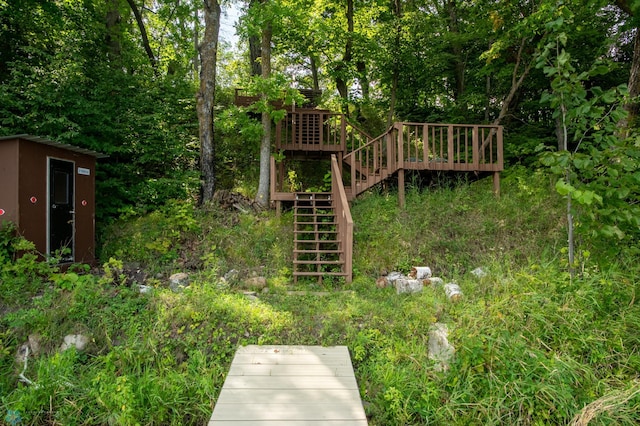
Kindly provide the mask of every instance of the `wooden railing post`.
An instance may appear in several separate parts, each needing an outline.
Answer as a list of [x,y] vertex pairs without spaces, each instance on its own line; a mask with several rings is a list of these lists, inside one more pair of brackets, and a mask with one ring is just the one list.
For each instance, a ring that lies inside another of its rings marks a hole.
[[472,135],[472,144],[473,158],[472,156],[473,165],[474,169],[477,169],[479,164],[479,130],[478,126],[473,126]]
[[345,282],[349,285],[352,281],[353,237],[353,223],[348,202],[342,181],[342,177],[340,173],[336,157],[333,153],[331,157],[332,181],[332,197],[334,197],[338,230],[342,246],[343,260],[343,271],[345,274]]
[[403,130],[404,128],[402,123],[399,123],[397,142],[397,162],[398,160],[397,167],[399,169],[403,169],[404,167],[404,145]]
[[275,147],[279,149],[282,145],[282,124],[281,124],[283,120],[281,120],[276,123],[275,131],[276,135],[275,140]]
[[277,175],[276,170],[276,166],[275,157],[272,155],[270,158],[270,197],[272,200],[275,196],[276,190],[276,177]]
[[422,135],[423,145],[423,162],[427,163],[429,162],[429,158],[428,133],[428,124],[424,124],[422,125],[423,129]]
[[318,126],[319,128],[319,142],[322,146],[326,145],[330,145],[330,138],[327,138],[327,141],[325,141],[324,136],[324,124],[327,118],[324,114],[322,114],[319,120]]
[[341,115],[341,132],[340,147],[341,151],[345,151],[346,147],[346,119],[344,115]]
[[453,168],[454,158],[454,132],[453,125],[448,125],[447,132],[447,162],[451,168]]
[[497,165],[500,170],[504,170],[503,148],[503,127],[499,125],[497,133]]

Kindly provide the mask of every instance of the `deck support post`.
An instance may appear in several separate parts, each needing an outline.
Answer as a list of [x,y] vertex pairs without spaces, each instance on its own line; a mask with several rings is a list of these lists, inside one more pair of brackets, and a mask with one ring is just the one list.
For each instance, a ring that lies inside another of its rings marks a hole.
[[500,197],[500,172],[498,171],[494,171],[493,176],[493,191],[494,195],[498,198]]
[[401,169],[398,170],[398,195],[399,207],[404,210],[405,204],[405,170],[401,168]]
[[276,216],[279,218],[281,217],[282,209],[282,201],[278,200],[275,201],[276,212]]

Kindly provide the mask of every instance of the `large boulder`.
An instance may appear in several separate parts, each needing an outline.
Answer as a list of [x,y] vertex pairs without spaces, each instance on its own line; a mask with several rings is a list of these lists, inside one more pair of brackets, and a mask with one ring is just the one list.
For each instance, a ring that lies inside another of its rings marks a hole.
[[169,283],[170,289],[174,292],[181,292],[185,288],[189,286],[189,278],[188,274],[182,272],[180,273],[175,273],[169,277]]
[[90,341],[88,337],[81,334],[76,334],[72,335],[68,335],[64,337],[64,340],[60,348],[60,351],[64,351],[69,349],[74,346],[78,351],[83,351],[86,347]]
[[436,362],[434,369],[437,371],[445,371],[449,369],[450,363],[454,357],[455,349],[448,341],[448,329],[445,323],[435,323],[428,334],[428,357]]

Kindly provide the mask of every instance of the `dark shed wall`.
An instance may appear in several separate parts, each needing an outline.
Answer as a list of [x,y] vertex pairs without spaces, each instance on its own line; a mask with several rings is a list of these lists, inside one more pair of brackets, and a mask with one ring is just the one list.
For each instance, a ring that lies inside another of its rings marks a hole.
[[0,205],[0,209],[4,210],[4,214],[0,216],[0,227],[4,221],[10,221],[17,224],[19,215],[18,192],[18,139],[6,141],[0,143],[0,178]]
[[27,239],[33,242],[39,252],[45,254],[47,246],[47,228],[46,224],[47,206],[47,171],[46,152],[48,147],[20,139],[19,150],[19,203],[20,207],[19,228],[22,235]]
[[[34,242],[39,251],[46,254],[47,230],[48,190],[47,186],[48,174],[48,158],[54,158],[74,162],[75,196],[75,261],[93,263],[95,259],[94,213],[95,197],[94,193],[95,165],[95,157],[70,151],[58,147],[45,145],[26,140],[20,140],[20,187],[19,192],[20,214],[20,228],[26,238]],[[78,167],[89,170],[90,176],[78,175]],[[32,196],[36,201],[32,203]]]
[[[76,185],[75,190],[76,234],[76,261],[90,263],[94,263],[95,259],[95,168],[96,160],[93,156],[79,155],[76,161],[75,178]],[[78,174],[78,167],[89,169],[90,175]]]

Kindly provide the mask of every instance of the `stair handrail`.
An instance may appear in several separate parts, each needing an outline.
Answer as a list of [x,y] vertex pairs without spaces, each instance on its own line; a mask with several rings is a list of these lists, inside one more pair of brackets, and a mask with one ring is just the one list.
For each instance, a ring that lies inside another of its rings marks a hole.
[[[375,178],[376,170],[386,170],[387,173],[393,173],[397,164],[395,157],[397,152],[397,143],[388,143],[386,151],[383,144],[386,138],[392,135],[393,132],[399,129],[396,122],[383,133],[366,144],[346,154],[342,160],[351,165],[351,187],[352,197],[356,196],[367,188],[358,189],[356,182],[358,181],[357,174],[361,175],[360,181],[361,183],[370,178]],[[365,150],[370,150],[374,153],[370,156],[373,160],[373,165],[362,163],[367,156]],[[367,187],[371,186],[377,182],[368,182]],[[367,179],[362,179],[362,175],[366,175]],[[380,174],[378,181],[383,179]],[[363,174],[363,168],[366,169]]]
[[332,185],[332,195],[335,201],[335,208],[338,230],[341,237],[342,250],[344,254],[344,264],[345,282],[348,284],[352,282],[353,244],[353,222],[348,201],[343,183],[339,165],[335,154],[331,154]]
[[356,149],[351,151],[344,156],[343,158],[345,159],[352,156],[356,153],[372,145],[382,138],[388,134],[393,130],[397,128],[396,124],[398,124],[399,123],[394,123],[393,125],[388,128],[385,132],[376,137],[371,139],[368,143]]
[[[370,135],[370,134],[362,129],[351,121],[346,115],[342,114],[343,119],[346,125],[352,128],[366,140],[365,144],[359,146],[363,146],[367,144],[375,138]],[[346,139],[345,141],[345,149],[346,147]],[[361,147],[356,148],[357,149]]]

